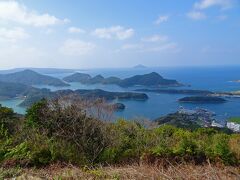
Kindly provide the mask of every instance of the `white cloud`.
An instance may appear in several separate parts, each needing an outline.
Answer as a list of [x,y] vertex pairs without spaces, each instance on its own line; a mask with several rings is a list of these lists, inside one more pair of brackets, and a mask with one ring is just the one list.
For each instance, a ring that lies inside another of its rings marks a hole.
[[84,30],[80,28],[74,27],[69,27],[68,30],[69,33],[85,33],[85,30]]
[[197,11],[192,11],[188,13],[187,16],[192,19],[195,20],[200,20],[208,18],[207,17],[203,12]]
[[29,37],[29,36],[25,31],[24,29],[19,27],[16,27],[12,29],[2,28],[0,28],[0,40],[5,41],[12,42],[16,42],[18,40],[25,39]]
[[127,29],[121,26],[111,26],[113,27],[105,28],[98,28],[93,31],[92,34],[100,38],[105,39],[113,39],[124,40],[129,38],[133,36],[134,34],[134,30],[131,28],[129,28]]
[[206,9],[214,6],[218,6],[222,8],[223,9],[228,9],[232,7],[234,3],[234,0],[201,0],[201,1],[194,4],[194,7],[197,9]]
[[52,15],[46,14],[48,13],[42,14],[40,14],[34,11],[32,11],[28,9],[22,4],[17,3],[19,2],[13,1],[0,1],[0,20],[8,22],[13,22],[21,24],[30,25],[37,27],[41,27],[53,25],[63,23],[65,23],[69,21],[68,19],[62,19],[64,20],[59,19]]
[[168,36],[157,35],[153,35],[153,36],[142,38],[142,41],[145,42],[166,42],[168,40]]
[[62,47],[60,47],[60,52],[66,55],[75,56],[79,56],[88,54],[96,47],[95,44],[94,44],[90,42],[86,42],[81,40],[69,39],[65,41]]
[[158,18],[154,23],[157,25],[162,24],[160,23],[167,22],[169,20],[169,16],[167,15],[162,15],[164,16],[159,16]]

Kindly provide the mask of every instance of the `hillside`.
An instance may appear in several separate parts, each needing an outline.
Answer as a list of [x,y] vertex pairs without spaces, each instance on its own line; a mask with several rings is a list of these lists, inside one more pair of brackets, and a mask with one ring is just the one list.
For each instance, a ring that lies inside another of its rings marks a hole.
[[154,121],[156,122],[160,125],[166,124],[168,125],[172,125],[179,128],[184,128],[192,130],[195,129],[202,127],[202,123],[201,122],[198,118],[197,116],[193,118],[193,116],[186,114],[181,114],[177,112],[175,113],[169,114],[163,117],[158,118]]
[[18,83],[4,82],[0,82],[0,98],[2,99],[6,99],[13,98],[26,95],[27,94],[34,89],[33,87]]
[[26,70],[22,71],[8,74],[4,74],[0,75],[0,81],[5,82],[19,83],[31,86],[34,85],[42,85],[59,86],[67,86],[69,85],[65,83],[59,79],[49,76],[40,74],[31,70]]

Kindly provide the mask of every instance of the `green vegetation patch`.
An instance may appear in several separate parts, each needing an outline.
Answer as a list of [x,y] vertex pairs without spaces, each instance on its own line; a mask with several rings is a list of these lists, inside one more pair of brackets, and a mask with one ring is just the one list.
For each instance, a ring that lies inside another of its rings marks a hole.
[[240,117],[233,117],[231,118],[227,121],[236,123],[240,124]]
[[[151,122],[132,121],[121,119],[115,122],[109,121],[102,119],[107,115],[101,109],[104,105],[97,104],[98,112],[90,115],[91,109],[96,108],[96,103],[85,104],[90,101],[75,101],[72,103],[63,99],[46,100],[44,99],[29,108],[25,117],[18,117],[11,109],[0,106],[0,177],[10,177],[19,171],[16,171],[4,173],[1,169],[23,167],[44,167],[57,162],[74,164],[83,167],[96,167],[100,165],[116,165],[123,164],[144,163],[153,164],[163,162],[179,163],[184,162],[193,162],[197,164],[205,164],[209,159],[211,163],[221,163],[227,165],[234,165],[239,166],[240,162],[240,134],[228,134],[212,128],[195,128],[196,124],[189,124],[185,117],[172,115],[171,118],[175,120],[171,123],[158,126],[154,126]],[[99,170],[87,169],[86,173],[101,178],[106,178],[106,174]],[[177,117],[180,117],[180,123],[175,127]],[[166,119],[160,119],[161,123],[167,121]]]

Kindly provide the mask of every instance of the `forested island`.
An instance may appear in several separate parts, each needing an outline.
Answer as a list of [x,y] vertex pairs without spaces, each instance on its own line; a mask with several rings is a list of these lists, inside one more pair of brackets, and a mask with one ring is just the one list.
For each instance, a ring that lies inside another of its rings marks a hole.
[[213,94],[213,92],[206,90],[200,90],[184,89],[137,89],[134,91],[143,92],[152,92],[156,93],[171,94],[181,94],[196,95],[208,95]]
[[220,97],[206,96],[188,96],[190,97],[186,97],[179,99],[179,102],[184,103],[225,103],[226,101],[226,100]]
[[[98,98],[106,100],[114,100],[119,99],[119,100],[123,99],[128,100],[137,100],[144,101],[148,99],[147,95],[143,93],[123,92],[110,92],[99,89],[89,90],[82,89],[76,90],[61,90],[55,91],[53,92],[47,89],[38,89],[36,92],[36,88],[35,90],[29,93],[24,100],[20,105],[20,106],[27,107],[31,106],[34,103],[44,98],[51,99],[65,96],[69,96],[73,95],[74,96],[78,96],[82,98],[91,99],[98,99]],[[124,109],[122,106],[120,107]]]
[[114,84],[118,85],[122,87],[141,86],[155,87],[174,86],[182,86],[182,84],[181,84],[175,80],[172,80],[166,79],[161,76],[157,73],[156,72],[152,72],[152,73],[142,75],[138,75],[131,77],[123,79],[121,79],[117,77],[112,77],[104,78],[103,76],[99,75],[92,77],[88,74],[82,73],[76,73],[67,77],[63,78],[64,81],[69,82],[79,82],[85,84]]

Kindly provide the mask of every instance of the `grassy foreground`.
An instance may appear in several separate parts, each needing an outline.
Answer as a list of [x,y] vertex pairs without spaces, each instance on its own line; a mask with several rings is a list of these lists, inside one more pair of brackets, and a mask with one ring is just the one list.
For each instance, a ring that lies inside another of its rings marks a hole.
[[143,164],[115,166],[109,166],[94,168],[80,168],[76,166],[71,165],[67,165],[53,164],[49,166],[42,168],[8,169],[0,169],[0,179],[4,177],[7,178],[15,177],[16,180],[21,180],[26,179],[31,180],[54,179],[58,180],[73,179],[112,179],[114,180],[123,179],[183,179],[188,180],[197,179],[213,179],[217,180],[224,179],[229,179],[238,180],[240,177],[240,167],[214,166],[210,164],[200,165],[186,164],[184,163],[176,165],[172,165],[169,161],[169,165],[165,168],[157,166]]
[[72,99],[66,98],[48,101],[43,100],[33,105],[27,112],[26,116],[20,116],[14,113],[11,109],[4,107],[0,107],[0,179],[13,177],[33,179],[44,177],[51,179],[142,179],[150,178],[155,179],[170,179],[178,177],[182,179],[205,179],[209,177],[213,179],[223,178],[228,179],[239,179],[240,151],[240,134],[227,134],[218,130],[209,128],[201,128],[194,130],[189,130],[167,125],[157,125],[147,121],[128,121],[121,119],[114,122],[107,120],[109,115],[109,106],[101,101],[87,101],[74,98]]

